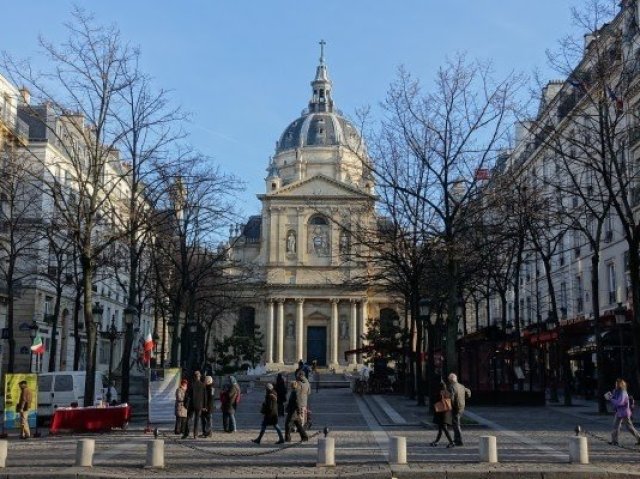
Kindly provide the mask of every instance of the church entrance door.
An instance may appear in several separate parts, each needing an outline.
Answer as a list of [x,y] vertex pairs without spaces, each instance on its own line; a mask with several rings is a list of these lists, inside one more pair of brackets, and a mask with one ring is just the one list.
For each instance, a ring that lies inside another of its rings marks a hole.
[[327,328],[323,326],[309,326],[307,329],[307,361],[310,365],[313,360],[316,360],[319,366],[326,366],[327,346]]

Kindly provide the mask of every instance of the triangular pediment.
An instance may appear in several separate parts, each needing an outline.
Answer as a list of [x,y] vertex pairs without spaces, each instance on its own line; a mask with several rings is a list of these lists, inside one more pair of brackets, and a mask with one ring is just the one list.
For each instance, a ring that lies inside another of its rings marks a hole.
[[338,181],[321,174],[288,184],[277,190],[269,193],[265,196],[270,198],[285,197],[312,197],[316,196],[329,197],[338,197],[342,196],[352,198],[356,197],[373,199],[373,196],[352,185]]

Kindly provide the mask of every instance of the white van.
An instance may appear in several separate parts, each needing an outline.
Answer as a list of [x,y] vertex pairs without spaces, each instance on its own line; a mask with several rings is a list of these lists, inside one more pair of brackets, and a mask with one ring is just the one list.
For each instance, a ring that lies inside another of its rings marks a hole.
[[[38,420],[46,420],[52,416],[56,408],[61,407],[68,407],[75,403],[79,406],[82,406],[84,402],[84,394],[86,371],[59,371],[61,372],[42,373],[38,374]],[[97,404],[104,399],[106,402],[108,381],[105,375],[101,372],[96,372],[95,377],[95,388],[93,404]],[[117,401],[117,397],[111,399]]]

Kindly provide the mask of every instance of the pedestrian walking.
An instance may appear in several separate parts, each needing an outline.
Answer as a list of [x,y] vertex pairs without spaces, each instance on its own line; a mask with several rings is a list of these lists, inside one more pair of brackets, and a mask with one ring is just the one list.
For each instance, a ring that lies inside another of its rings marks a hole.
[[230,405],[229,393],[231,386],[230,384],[225,384],[222,389],[220,396],[221,407],[223,423],[223,428],[224,432],[233,432],[230,429],[231,403]]
[[293,426],[295,426],[300,435],[301,441],[308,441],[308,436],[301,422],[299,413],[300,409],[298,401],[298,397],[299,383],[296,381],[292,381],[290,386],[291,390],[289,398],[286,406],[287,414],[285,422],[285,442],[291,442],[291,434]]
[[201,375],[200,371],[195,371],[193,381],[187,393],[188,398],[187,401],[189,406],[188,409],[188,416],[187,425],[183,434],[182,438],[188,437],[189,433],[189,423],[193,417],[193,435],[194,439],[197,438],[198,429],[198,425],[201,420],[201,416],[205,398],[205,386],[201,379]]
[[266,430],[267,426],[273,426],[278,435],[279,439],[275,444],[281,444],[285,442],[282,432],[278,425],[277,396],[273,384],[267,382],[266,389],[265,400],[262,405],[261,410],[261,414],[263,414],[263,418],[260,432],[257,438],[251,441],[259,445]]
[[185,430],[188,413],[188,409],[185,403],[187,393],[188,381],[184,378],[175,392],[175,424],[174,433],[183,435]]
[[214,395],[215,391],[214,386],[214,382],[212,376],[206,376],[204,384],[205,386],[204,397],[204,401],[201,418],[202,424],[202,431],[203,429],[202,437],[210,437],[212,434],[212,419],[214,407]]
[[308,380],[305,375],[303,370],[298,370],[296,377],[297,382],[299,383],[299,387],[297,392],[298,412],[300,417],[300,421],[303,426],[307,424],[308,399],[311,392],[310,384]]
[[234,376],[229,376],[229,390],[228,394],[229,396],[228,423],[229,421],[227,432],[232,433],[236,431],[236,420],[235,415],[241,396],[241,391],[236,379]]
[[447,448],[454,447],[455,444],[449,432],[448,428],[453,425],[453,417],[451,396],[444,381],[441,381],[438,395],[439,399],[434,405],[434,413],[433,422],[438,426],[438,430],[436,438],[430,445],[436,447],[442,436],[443,433],[448,440]]
[[461,429],[461,421],[464,411],[467,399],[471,398],[471,391],[459,382],[456,373],[450,373],[448,377],[449,387],[448,385],[448,390],[451,395],[452,407],[452,422],[454,433],[454,444],[461,447],[463,444]]
[[28,386],[27,381],[19,381],[20,395],[16,409],[19,415],[20,421],[20,438],[25,440],[31,438],[28,420],[28,412],[31,406],[33,400],[31,391]]
[[640,446],[640,435],[634,426],[631,420],[632,413],[631,406],[631,401],[627,391],[627,384],[623,379],[618,378],[615,383],[615,389],[611,392],[605,393],[605,398],[611,402],[615,410],[614,417],[614,425],[609,444],[614,445],[619,445],[618,439],[621,426],[624,424],[627,430],[633,435],[636,440],[636,444]]
[[278,416],[284,417],[285,413],[285,404],[287,400],[287,388],[286,383],[284,377],[282,373],[278,373],[276,380],[276,384],[275,389],[277,394],[278,410]]

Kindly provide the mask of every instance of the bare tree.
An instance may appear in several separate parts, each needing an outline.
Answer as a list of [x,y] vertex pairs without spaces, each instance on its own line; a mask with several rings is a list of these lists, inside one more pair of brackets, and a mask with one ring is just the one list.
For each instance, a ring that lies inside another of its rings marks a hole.
[[[49,72],[39,74],[28,66],[22,65],[5,56],[5,64],[14,77],[30,87],[35,97],[46,103],[46,109],[29,108],[29,113],[35,119],[39,119],[56,140],[65,157],[63,166],[70,174],[69,182],[61,192],[54,181],[47,187],[77,250],[83,285],[83,316],[87,333],[86,368],[88,378],[94,378],[97,330],[93,315],[93,301],[92,296],[97,262],[111,244],[123,237],[125,221],[117,207],[117,192],[128,177],[118,157],[117,148],[126,132],[118,119],[123,106],[121,94],[132,81],[125,73],[135,51],[122,42],[117,28],[96,26],[91,16],[76,8],[71,23],[66,25],[69,36],[67,41],[58,46],[41,39],[40,44],[51,65]],[[92,405],[94,396],[94,381],[88,379],[85,383],[85,405]],[[59,120],[54,122],[42,116],[42,112],[51,109]]]
[[39,167],[24,150],[15,148],[8,142],[0,154],[0,229],[3,237],[0,241],[0,272],[7,297],[7,319],[9,355],[7,372],[15,372],[15,313],[14,306],[16,297],[20,296],[26,281],[38,277],[38,256],[43,243],[41,234],[42,220],[39,205],[43,202],[36,179]]
[[463,55],[458,55],[439,69],[433,89],[423,93],[420,84],[402,69],[397,80],[391,86],[383,107],[387,114],[387,127],[395,130],[395,150],[405,153],[410,162],[421,164],[426,173],[425,182],[419,191],[412,192],[402,184],[394,184],[379,167],[372,168],[378,185],[391,187],[415,196],[425,205],[420,208],[429,209],[428,222],[422,226],[441,246],[447,260],[440,279],[447,285],[447,344],[446,359],[449,370],[457,370],[457,357],[455,345],[459,325],[456,319],[456,305],[461,301],[464,253],[463,240],[472,222],[467,206],[478,193],[478,173],[491,167],[508,140],[507,133],[516,112],[515,95],[523,85],[523,80],[519,75],[511,74],[499,81],[494,81],[491,66],[477,61],[467,61]]

